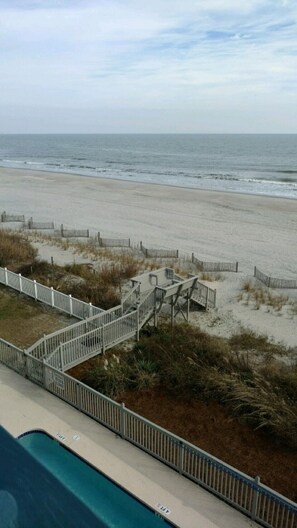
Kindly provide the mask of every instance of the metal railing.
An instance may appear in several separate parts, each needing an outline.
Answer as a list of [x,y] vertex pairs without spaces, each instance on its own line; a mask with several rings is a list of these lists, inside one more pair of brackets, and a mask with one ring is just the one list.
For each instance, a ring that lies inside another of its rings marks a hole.
[[261,483],[259,478],[254,479],[223,462],[215,457],[131,411],[124,406],[97,392],[75,379],[35,358],[31,357],[21,350],[0,339],[0,362],[22,374],[108,428],[126,440],[135,445],[211,492],[255,521],[268,528],[297,528],[297,505],[293,502]]

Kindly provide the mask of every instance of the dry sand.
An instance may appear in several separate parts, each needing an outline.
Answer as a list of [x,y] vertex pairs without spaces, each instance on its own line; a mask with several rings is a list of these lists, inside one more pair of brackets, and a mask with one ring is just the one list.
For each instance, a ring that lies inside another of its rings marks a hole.
[[[135,244],[141,240],[146,247],[173,248],[190,255],[193,251],[200,260],[227,261],[239,261],[239,274],[223,274],[225,280],[210,284],[218,290],[218,310],[203,316],[194,315],[193,319],[213,333],[229,335],[241,325],[250,327],[290,346],[297,346],[296,317],[285,310],[280,314],[272,311],[268,312],[266,306],[256,311],[251,303],[247,306],[236,300],[243,281],[252,276],[254,264],[266,273],[281,278],[297,279],[297,200],[282,199],[250,195],[197,190],[124,181],[45,172],[29,171],[1,168],[0,173],[1,192],[0,197],[0,211],[31,216],[37,221],[54,221],[58,227],[61,223],[70,228],[89,228],[92,234],[100,231],[103,236],[130,238]],[[279,291],[275,293],[288,294],[297,301],[297,290]]]

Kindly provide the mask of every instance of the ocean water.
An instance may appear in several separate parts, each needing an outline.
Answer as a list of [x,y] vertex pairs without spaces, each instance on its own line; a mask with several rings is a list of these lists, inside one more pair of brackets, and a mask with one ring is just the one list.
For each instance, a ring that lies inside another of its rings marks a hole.
[[293,198],[297,200],[297,135],[251,135],[165,134],[160,135],[132,134],[106,135],[102,134],[80,135],[0,135],[0,167],[20,168],[78,174],[82,176],[100,177],[184,187]]

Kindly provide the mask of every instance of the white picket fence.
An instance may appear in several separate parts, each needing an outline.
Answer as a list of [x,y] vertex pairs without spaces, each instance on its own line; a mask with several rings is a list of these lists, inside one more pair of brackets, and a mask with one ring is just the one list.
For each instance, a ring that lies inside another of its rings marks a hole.
[[162,428],[129,410],[125,406],[114,401],[55,368],[29,355],[6,341],[0,339],[0,362],[36,383],[111,430],[123,438],[203,487],[266,528],[297,528],[297,505],[293,502],[261,483],[259,478],[254,479],[232,467],[179,437]]

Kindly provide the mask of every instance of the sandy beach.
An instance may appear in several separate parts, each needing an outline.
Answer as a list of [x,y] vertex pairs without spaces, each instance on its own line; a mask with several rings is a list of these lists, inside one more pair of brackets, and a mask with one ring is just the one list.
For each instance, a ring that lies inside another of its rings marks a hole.
[[177,249],[189,253],[194,252],[197,257],[203,260],[239,261],[241,270],[251,273],[255,264],[266,272],[285,278],[295,278],[297,270],[297,251],[296,244],[297,222],[297,200],[280,199],[261,196],[198,190],[99,178],[95,178],[56,173],[8,169],[0,168],[1,191],[0,196],[0,208],[10,213],[18,213],[42,221],[54,220],[57,224],[63,223],[67,227],[88,228],[94,233],[100,231],[102,236],[129,237],[135,242],[143,241],[148,247],[163,247]]
[[[31,216],[37,221],[54,221],[57,226],[62,223],[68,228],[89,228],[92,235],[100,231],[102,236],[117,237],[130,237],[133,243],[141,241],[148,247],[179,249],[183,253],[190,255],[193,251],[200,260],[225,261],[239,261],[239,273],[224,274],[224,280],[209,284],[217,289],[217,312],[199,316],[199,323],[210,332],[222,335],[228,335],[241,326],[247,326],[291,346],[297,346],[296,317],[288,313],[278,314],[269,312],[266,307],[256,310],[239,303],[237,299],[243,281],[252,277],[255,265],[267,274],[282,278],[296,279],[297,273],[297,200],[281,199],[262,196],[206,191],[157,185],[56,173],[1,168],[0,173],[1,190],[0,199],[0,210],[8,213],[25,214],[27,220]],[[277,290],[277,294],[289,294],[296,302],[297,290]]]

